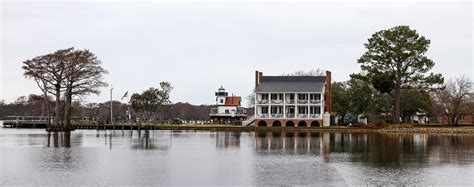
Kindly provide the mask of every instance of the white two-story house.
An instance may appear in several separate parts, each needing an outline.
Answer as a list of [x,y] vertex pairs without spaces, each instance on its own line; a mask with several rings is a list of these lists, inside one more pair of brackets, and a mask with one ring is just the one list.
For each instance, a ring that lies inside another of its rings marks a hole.
[[329,126],[330,100],[330,94],[331,72],[327,71],[324,76],[263,76],[263,73],[256,71],[255,86],[255,109],[253,125],[260,126],[280,126],[303,127],[310,127]]

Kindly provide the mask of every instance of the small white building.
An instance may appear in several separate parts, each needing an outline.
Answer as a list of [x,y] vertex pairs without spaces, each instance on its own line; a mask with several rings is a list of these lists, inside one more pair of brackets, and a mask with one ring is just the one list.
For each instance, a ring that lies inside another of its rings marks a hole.
[[228,96],[228,92],[221,86],[215,94],[216,98],[216,107],[211,109],[210,118],[213,122],[226,123],[231,123],[240,124],[242,120],[246,119],[247,114],[245,109],[241,107],[241,96]]

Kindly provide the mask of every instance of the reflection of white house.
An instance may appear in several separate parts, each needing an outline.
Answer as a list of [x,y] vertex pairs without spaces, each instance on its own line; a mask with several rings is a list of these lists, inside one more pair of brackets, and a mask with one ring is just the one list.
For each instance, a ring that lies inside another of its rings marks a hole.
[[228,96],[228,94],[222,86],[221,86],[215,94],[216,98],[216,107],[211,109],[210,118],[212,120],[215,122],[234,123],[238,123],[244,119],[246,118],[246,111],[244,108],[240,107],[241,105],[241,97],[239,96]]
[[[327,116],[325,125],[329,125],[330,101],[330,88],[331,74],[328,70],[325,76],[262,76],[262,72],[256,72],[255,105],[255,120],[254,124],[258,126],[302,126],[306,127],[323,125],[323,114],[327,113]],[[245,122],[243,125],[247,125]]]

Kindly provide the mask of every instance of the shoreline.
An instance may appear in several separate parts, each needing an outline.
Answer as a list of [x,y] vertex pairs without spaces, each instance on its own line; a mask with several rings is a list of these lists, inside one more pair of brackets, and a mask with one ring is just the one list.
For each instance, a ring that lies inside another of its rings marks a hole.
[[[112,130],[195,130],[218,131],[243,132],[336,132],[359,133],[426,133],[437,134],[441,133],[446,134],[474,134],[474,126],[460,126],[456,127],[436,126],[431,127],[429,126],[414,126],[411,128],[370,128],[354,127],[334,126],[313,128],[315,127],[261,127],[249,126],[245,127],[234,125],[205,124],[199,125],[186,125],[164,124],[142,125],[140,126],[127,124],[98,126],[99,125],[86,124],[88,125],[73,125],[73,130],[105,130],[103,129]],[[16,127],[1,127],[8,129]],[[29,129],[27,128],[18,128],[21,129]],[[46,129],[44,128],[36,128],[39,129]]]
[[234,127],[216,127],[208,126],[204,127],[194,126],[159,126],[154,130],[198,130],[221,131],[256,132],[336,132],[359,133],[427,133],[462,134],[474,134],[474,127],[425,127],[403,128],[372,128],[374,129],[366,128],[359,128],[355,127],[351,128],[345,127],[322,127],[318,128],[304,127],[253,127],[242,127],[238,126]]

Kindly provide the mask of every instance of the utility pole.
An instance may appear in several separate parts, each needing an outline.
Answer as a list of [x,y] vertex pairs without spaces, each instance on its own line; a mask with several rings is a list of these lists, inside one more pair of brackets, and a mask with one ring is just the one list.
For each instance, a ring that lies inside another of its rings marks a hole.
[[113,87],[111,87],[110,92],[110,123],[113,124],[113,110],[112,95]]

